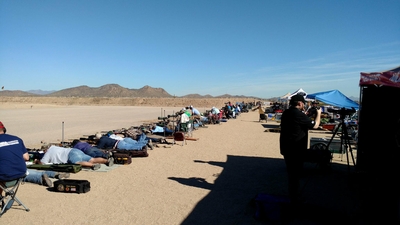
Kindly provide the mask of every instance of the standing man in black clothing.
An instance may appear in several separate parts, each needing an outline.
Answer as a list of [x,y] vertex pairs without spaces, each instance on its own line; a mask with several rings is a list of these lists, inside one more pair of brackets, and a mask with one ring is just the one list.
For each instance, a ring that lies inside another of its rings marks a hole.
[[308,146],[308,129],[317,129],[320,123],[321,109],[316,109],[317,113],[315,120],[311,120],[304,112],[305,100],[302,95],[293,95],[289,103],[290,107],[284,111],[281,118],[280,147],[280,152],[284,157],[288,175],[288,188],[290,201],[293,205],[297,205],[299,202],[300,175],[303,168],[304,157]]

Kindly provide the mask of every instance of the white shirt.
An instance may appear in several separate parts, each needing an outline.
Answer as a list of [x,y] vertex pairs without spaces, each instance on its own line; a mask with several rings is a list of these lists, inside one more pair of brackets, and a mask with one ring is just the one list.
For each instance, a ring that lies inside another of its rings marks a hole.
[[47,151],[42,158],[41,161],[42,164],[54,164],[67,163],[68,161],[68,156],[72,148],[68,148],[60,147],[52,145]]
[[109,136],[111,138],[117,140],[123,140],[124,138],[118,135],[113,134]]
[[183,123],[189,122],[190,119],[188,115],[184,113],[182,114],[181,115],[180,122]]

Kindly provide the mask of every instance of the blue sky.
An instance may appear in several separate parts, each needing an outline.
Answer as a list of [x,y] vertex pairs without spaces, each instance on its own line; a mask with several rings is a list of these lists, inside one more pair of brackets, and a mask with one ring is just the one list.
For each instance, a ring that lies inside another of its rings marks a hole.
[[337,89],[347,96],[358,97],[360,72],[376,72],[390,69],[400,65],[400,0],[337,0],[333,1],[309,0],[296,1],[282,0],[227,1],[162,0],[130,1],[78,0],[65,1],[57,0],[18,1],[0,0],[0,84],[7,90],[59,90],[84,85],[91,87],[99,87],[106,84],[118,84],[125,88],[138,89],[146,85],[165,89],[169,94],[179,96],[196,93],[203,95],[209,94],[215,96],[226,94],[253,96],[264,98],[277,97],[301,88],[310,93]]

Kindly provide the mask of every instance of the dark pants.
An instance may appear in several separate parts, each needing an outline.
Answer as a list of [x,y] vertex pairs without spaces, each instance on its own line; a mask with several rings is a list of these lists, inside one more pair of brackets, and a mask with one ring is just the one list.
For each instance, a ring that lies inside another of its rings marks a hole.
[[297,154],[292,154],[294,155],[288,154],[290,155],[284,155],[284,158],[287,170],[288,178],[288,188],[289,196],[291,203],[295,204],[299,204],[300,190],[300,178],[303,168],[303,158],[302,156]]
[[107,159],[108,158],[108,154],[107,154],[101,150],[95,147],[93,147],[89,149],[84,152],[85,154],[90,156],[94,158],[103,158]]

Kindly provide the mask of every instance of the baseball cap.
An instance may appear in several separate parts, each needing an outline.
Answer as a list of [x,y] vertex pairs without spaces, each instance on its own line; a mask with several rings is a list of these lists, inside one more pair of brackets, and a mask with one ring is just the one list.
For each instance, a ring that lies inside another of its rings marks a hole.
[[5,128],[2,122],[0,120],[0,129],[4,129]]
[[41,150],[44,151],[51,147],[51,144],[49,143],[45,143],[41,146]]
[[293,96],[292,96],[290,100],[290,102],[294,102],[301,101],[304,103],[305,103],[305,100],[303,95],[297,94]]

